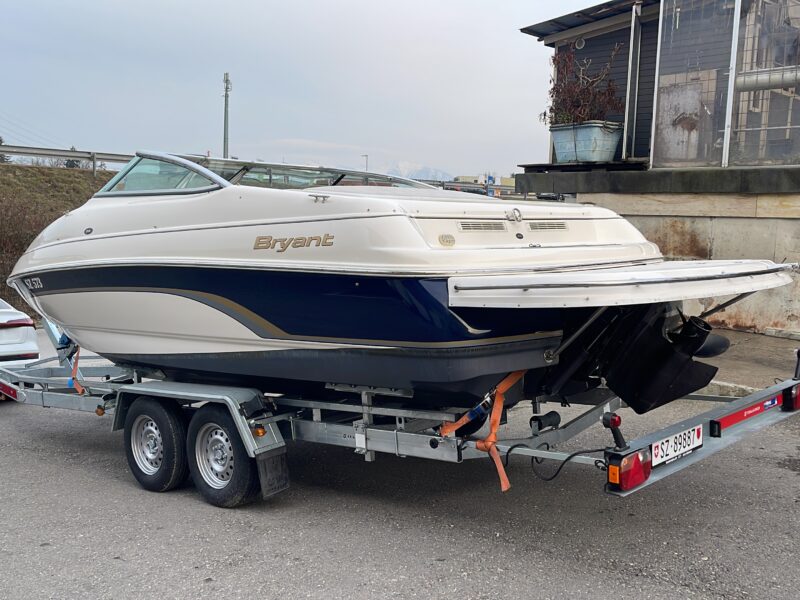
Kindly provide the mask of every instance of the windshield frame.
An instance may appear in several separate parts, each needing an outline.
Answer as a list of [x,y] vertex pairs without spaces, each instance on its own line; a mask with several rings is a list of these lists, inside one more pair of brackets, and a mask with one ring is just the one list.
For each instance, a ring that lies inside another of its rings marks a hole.
[[[198,155],[181,155],[181,157],[211,170],[211,164],[228,167],[233,172],[227,180],[230,184],[246,187],[261,187],[259,186],[249,186],[239,183],[246,174],[254,169],[265,170],[273,169],[284,172],[294,170],[300,172],[314,171],[327,176],[334,176],[335,183],[330,185],[336,185],[343,179],[349,177],[358,177],[387,183],[387,187],[394,187],[424,189],[439,189],[434,186],[407,178],[372,172],[321,166],[278,163],[271,163],[259,161],[247,161],[236,159],[223,159]],[[326,186],[313,186],[290,188],[270,188],[265,186],[264,189],[293,189],[300,190]],[[352,186],[342,186],[343,188]]]
[[[98,197],[122,197],[145,196],[185,195],[204,193],[221,189],[232,185],[231,183],[212,171],[193,161],[178,156],[159,152],[141,151],[136,153],[135,157],[126,165],[105,185],[93,196]],[[164,162],[182,167],[193,173],[197,174],[210,181],[210,185],[193,188],[171,188],[147,190],[132,190],[112,191],[114,187],[132,171],[143,159],[147,159]]]

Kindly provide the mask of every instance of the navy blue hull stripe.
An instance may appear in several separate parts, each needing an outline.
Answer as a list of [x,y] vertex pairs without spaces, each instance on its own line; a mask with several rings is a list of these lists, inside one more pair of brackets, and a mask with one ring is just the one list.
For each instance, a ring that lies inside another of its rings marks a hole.
[[[481,345],[556,335],[561,328],[561,312],[557,310],[489,309],[479,311],[461,310],[456,315],[448,306],[446,279],[423,279],[305,273],[200,267],[115,266],[44,272],[37,276],[42,286],[29,291],[37,297],[54,294],[93,291],[119,291],[175,294],[203,303],[229,315],[263,338],[412,346]],[[473,334],[467,324],[482,331]]]

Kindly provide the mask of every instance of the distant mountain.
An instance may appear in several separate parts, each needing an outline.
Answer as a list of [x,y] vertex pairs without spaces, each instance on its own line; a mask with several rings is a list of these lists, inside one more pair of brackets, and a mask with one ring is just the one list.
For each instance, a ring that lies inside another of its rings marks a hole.
[[418,164],[407,162],[400,162],[388,168],[384,172],[389,175],[393,175],[413,179],[417,179],[441,181],[451,181],[454,177],[450,174],[438,169]]

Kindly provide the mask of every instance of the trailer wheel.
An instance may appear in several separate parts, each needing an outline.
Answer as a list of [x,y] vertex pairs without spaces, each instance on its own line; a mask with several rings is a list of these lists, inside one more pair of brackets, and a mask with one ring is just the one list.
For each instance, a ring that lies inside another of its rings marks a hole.
[[255,459],[249,457],[227,408],[219,405],[208,404],[196,412],[189,425],[187,444],[187,451],[189,467],[194,484],[206,501],[213,505],[226,508],[237,507],[251,502],[257,498],[260,491],[260,483]]
[[184,484],[188,474],[188,465],[186,457],[186,435],[187,427],[179,405],[172,403],[162,403],[148,397],[140,397],[133,401],[129,408],[125,419],[124,432],[126,455],[130,470],[141,486],[150,491],[165,492]]

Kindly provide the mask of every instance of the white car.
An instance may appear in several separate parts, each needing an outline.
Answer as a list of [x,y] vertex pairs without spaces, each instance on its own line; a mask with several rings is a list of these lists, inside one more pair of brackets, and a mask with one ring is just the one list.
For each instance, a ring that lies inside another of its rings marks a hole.
[[7,303],[0,299],[0,367],[23,364],[39,359],[39,351],[34,321],[26,314],[15,309]]

